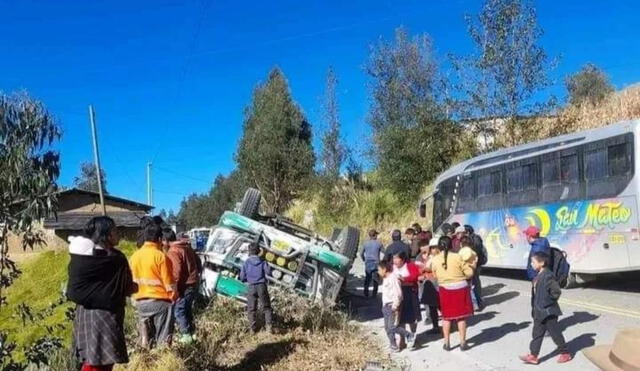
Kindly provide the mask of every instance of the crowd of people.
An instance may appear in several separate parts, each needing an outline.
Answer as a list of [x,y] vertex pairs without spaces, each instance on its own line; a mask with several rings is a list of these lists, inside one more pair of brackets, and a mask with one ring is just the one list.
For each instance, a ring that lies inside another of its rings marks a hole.
[[[363,244],[360,256],[365,265],[364,296],[369,298],[369,287],[373,285],[372,297],[376,297],[381,283],[381,299],[385,330],[387,334],[391,351],[398,352],[405,348],[412,348],[415,344],[417,327],[422,318],[422,304],[426,313],[426,323],[431,323],[432,327],[427,333],[441,335],[443,339],[443,350],[451,351],[451,330],[453,324],[457,325],[460,351],[467,351],[470,347],[467,343],[467,320],[476,312],[484,310],[485,305],[482,297],[481,270],[488,260],[487,251],[480,236],[476,234],[472,226],[446,223],[440,227],[441,235],[435,236],[429,231],[423,231],[417,223],[403,233],[399,230],[391,231],[392,242],[385,248],[378,238],[378,233],[375,229],[368,232],[369,239]],[[527,277],[532,281],[532,315],[534,323],[529,353],[520,357],[524,363],[537,364],[542,341],[546,333],[550,334],[560,353],[557,361],[561,364],[572,359],[558,324],[558,318],[561,314],[558,303],[560,288],[550,269],[551,248],[546,238],[540,236],[540,231],[534,225],[524,231],[528,242],[532,245],[527,267]]]
[[[177,235],[158,217],[143,217],[138,238],[137,249],[129,259],[117,248],[120,239],[115,221],[107,216],[93,217],[86,226],[83,235],[70,237],[67,296],[76,306],[73,329],[73,349],[84,371],[111,371],[114,364],[129,362],[124,332],[126,298],[130,297],[136,312],[140,346],[147,348],[168,345],[175,339],[179,342],[189,343],[195,340],[193,306],[202,270],[202,266],[186,235]],[[484,310],[480,277],[481,267],[487,263],[487,252],[480,237],[476,235],[472,226],[446,223],[441,227],[441,235],[436,236],[415,224],[404,231],[394,230],[391,234],[392,242],[385,248],[379,240],[377,230],[370,230],[360,255],[365,264],[364,296],[369,297],[369,288],[373,286],[372,297],[377,297],[380,286],[385,329],[393,352],[415,345],[418,324],[422,321],[422,306],[424,306],[426,322],[433,326],[427,333],[442,335],[446,352],[452,349],[450,338],[452,325],[457,324],[460,351],[467,351],[467,321],[475,312]],[[524,232],[532,247],[526,275],[532,282],[532,313],[534,324],[529,353],[521,357],[523,362],[537,365],[541,342],[548,332],[560,351],[559,362],[568,362],[571,357],[558,325],[560,288],[550,269],[550,245],[537,228],[530,227]],[[247,284],[247,313],[252,332],[258,330],[256,315],[258,306],[263,309],[266,330],[271,331],[272,317],[267,278],[270,274],[270,267],[260,256],[257,243],[249,247],[249,255],[240,272],[239,279]]]
[[83,371],[111,371],[115,363],[128,363],[128,355],[124,332],[124,316],[127,297],[131,296],[136,312],[140,346],[148,348],[170,344],[174,338],[183,343],[191,343],[194,339],[193,304],[202,268],[199,260],[185,235],[178,236],[158,217],[146,217],[141,220],[141,229],[138,239],[138,248],[129,259],[117,248],[120,238],[114,220],[107,216],[93,217],[88,223],[82,236],[69,237],[70,262],[68,272],[67,298],[76,304],[73,328],[73,348],[76,358],[81,361]]

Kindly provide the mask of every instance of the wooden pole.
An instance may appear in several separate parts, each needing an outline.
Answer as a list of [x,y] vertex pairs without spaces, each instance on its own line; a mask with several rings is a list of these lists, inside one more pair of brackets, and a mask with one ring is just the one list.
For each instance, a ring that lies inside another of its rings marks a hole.
[[92,105],[89,105],[89,110],[90,122],[92,130],[93,145],[94,157],[98,187],[101,206],[102,208],[102,215],[106,215],[106,208],[104,200],[104,195],[102,181],[100,161],[98,145],[97,133],[95,121],[95,113],[93,109]]

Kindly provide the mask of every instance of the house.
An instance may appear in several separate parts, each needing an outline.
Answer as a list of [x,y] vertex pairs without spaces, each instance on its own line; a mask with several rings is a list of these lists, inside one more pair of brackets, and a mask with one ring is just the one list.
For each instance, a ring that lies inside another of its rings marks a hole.
[[[102,215],[99,193],[74,188],[61,191],[57,195],[58,203],[56,215],[45,219],[43,225],[49,245],[57,245],[66,244],[69,236],[81,233],[89,220],[93,217]],[[135,241],[141,218],[149,213],[153,206],[106,194],[104,198],[107,216],[113,218],[118,228],[121,238]]]

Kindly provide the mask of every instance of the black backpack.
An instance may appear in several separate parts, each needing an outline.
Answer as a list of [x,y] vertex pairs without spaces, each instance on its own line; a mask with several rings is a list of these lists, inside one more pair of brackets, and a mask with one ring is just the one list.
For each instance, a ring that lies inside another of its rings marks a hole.
[[473,249],[476,254],[477,254],[478,258],[478,266],[482,266],[486,265],[488,261],[487,252],[485,248],[484,247],[482,238],[478,235],[473,233],[472,237],[473,243],[474,248]]
[[568,261],[566,252],[555,247],[551,247],[550,256],[550,266],[555,278],[559,285],[563,288],[567,285],[570,272],[570,265]]

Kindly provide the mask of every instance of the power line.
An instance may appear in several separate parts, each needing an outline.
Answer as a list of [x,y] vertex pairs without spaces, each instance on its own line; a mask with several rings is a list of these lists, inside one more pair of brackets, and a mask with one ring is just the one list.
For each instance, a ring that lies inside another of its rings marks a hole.
[[213,181],[211,180],[204,180],[204,179],[191,176],[172,170],[165,168],[156,166],[155,169],[164,172],[184,178],[209,184],[209,185],[213,183]]

